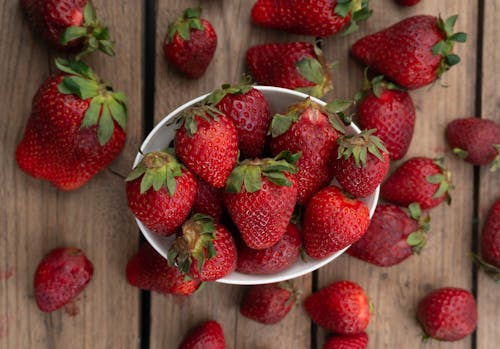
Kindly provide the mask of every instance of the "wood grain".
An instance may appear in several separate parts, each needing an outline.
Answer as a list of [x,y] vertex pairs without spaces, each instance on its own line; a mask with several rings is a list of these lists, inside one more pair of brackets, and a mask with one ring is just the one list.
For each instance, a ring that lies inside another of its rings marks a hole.
[[[445,348],[449,345],[435,341],[420,345],[421,330],[415,320],[415,310],[419,300],[431,289],[444,286],[471,287],[471,265],[466,256],[470,248],[472,223],[472,206],[463,203],[471,202],[473,193],[473,170],[447,155],[447,164],[452,172],[456,186],[451,207],[444,205],[431,211],[432,221],[428,244],[422,253],[397,266],[389,268],[379,268],[345,255],[319,271],[319,287],[324,286],[336,280],[347,279],[357,282],[365,289],[375,307],[375,311],[368,328],[369,348]],[[362,67],[349,58],[348,49],[358,38],[382,29],[404,18],[417,14],[429,14],[447,16],[457,13],[461,15],[455,28],[469,33],[468,43],[456,48],[463,61],[444,76],[443,82],[450,86],[444,89],[438,84],[411,92],[417,111],[416,129],[407,158],[414,156],[424,156],[433,157],[442,156],[446,150],[443,128],[450,119],[474,113],[477,1],[425,1],[411,8],[398,7],[393,1],[370,2],[375,14],[365,23],[361,24],[359,32],[345,38],[337,37],[328,38],[324,44],[325,55],[341,62],[334,82],[337,97],[351,97],[362,85]],[[470,337],[454,344],[452,348],[471,348]],[[319,349],[328,333],[320,329],[318,335]],[[470,83],[462,83],[465,76]]]
[[[0,211],[1,222],[0,243],[0,271],[12,268],[14,275],[0,281],[0,348],[136,348],[138,343],[139,315],[138,291],[125,283],[124,270],[127,259],[136,248],[137,229],[127,211],[122,177],[116,173],[128,171],[133,155],[132,149],[137,148],[141,134],[142,50],[142,8],[140,2],[110,1],[97,5],[98,16],[109,25],[111,32],[117,42],[117,56],[109,59],[97,53],[88,61],[105,80],[112,82],[115,88],[124,90],[128,96],[130,116],[128,127],[129,141],[126,149],[110,170],[103,171],[80,190],[66,193],[58,191],[47,183],[32,178],[19,171],[14,159],[15,147],[21,138],[30,110],[31,99],[38,87],[49,74],[50,69],[49,60],[54,57],[31,31],[22,16],[17,1],[0,1],[2,27],[0,56],[2,61],[0,69],[1,80],[11,82],[0,98],[2,113],[1,121],[3,165],[0,174],[3,184],[0,190],[0,200],[4,203]],[[40,259],[52,249],[59,246],[74,246],[83,249],[94,265],[95,273],[92,281],[76,302],[79,315],[73,316],[62,310],[47,315],[39,311],[33,299],[32,283],[34,271]],[[137,19],[130,23],[129,18]]]
[[[483,23],[484,29],[482,59],[482,84],[481,88],[482,94],[481,104],[482,118],[490,119],[500,123],[499,109],[500,105],[500,95],[496,81],[500,73],[500,67],[498,61],[500,26],[495,18],[500,14],[500,4],[496,2],[486,1],[484,10],[486,15]],[[480,270],[478,274],[477,297],[479,317],[477,333],[477,348],[484,349],[497,347],[500,340],[500,334],[497,329],[500,322],[500,285],[496,284]],[[500,173],[496,172],[490,172],[487,165],[480,168],[479,190],[479,236],[489,210],[494,201],[500,198]]]
[[[250,45],[275,41],[297,40],[302,37],[285,35],[276,31],[265,30],[251,25],[249,14],[253,1],[169,1],[168,3],[160,1],[157,5],[157,25],[156,42],[157,46],[155,116],[156,123],[176,107],[193,98],[217,88],[225,82],[237,83],[244,71],[244,58],[246,50]],[[219,321],[224,329],[229,348],[241,349],[250,348],[296,348],[307,348],[310,344],[310,322],[302,309],[296,308],[282,323],[272,326],[264,326],[247,319],[239,314],[238,306],[244,287],[212,284],[201,292],[183,301],[156,295],[152,296],[151,348],[163,348],[178,345],[188,329],[209,318]],[[183,77],[164,61],[161,47],[168,23],[178,17],[186,7],[199,5],[203,8],[202,16],[211,22],[218,34],[218,46],[213,60],[203,77],[197,80],[190,80]],[[294,280],[295,285],[306,293],[310,292],[311,284],[311,275]]]

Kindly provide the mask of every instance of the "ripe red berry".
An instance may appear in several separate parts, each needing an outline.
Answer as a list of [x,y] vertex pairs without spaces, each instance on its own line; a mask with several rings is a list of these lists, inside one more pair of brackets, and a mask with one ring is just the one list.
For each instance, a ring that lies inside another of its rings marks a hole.
[[361,200],[347,198],[337,186],[330,186],[321,190],[310,199],[305,210],[303,224],[303,235],[305,251],[311,257],[317,259],[325,258],[355,242],[366,232],[370,220],[368,207]]
[[175,266],[169,266],[167,260],[160,255],[150,244],[144,243],[139,250],[129,261],[127,265],[126,272],[127,281],[133,286],[143,289],[157,292],[163,294],[189,295],[196,291],[200,284],[200,280],[190,279],[186,279],[185,275]]
[[294,225],[289,224],[284,235],[276,244],[268,248],[260,250],[253,249],[242,243],[238,250],[237,271],[249,274],[270,274],[279,272],[287,268],[297,261],[301,252],[301,238],[300,233]]
[[476,327],[478,314],[476,304],[473,295],[469,292],[463,289],[447,287],[435,290],[422,299],[418,306],[417,316],[427,336],[438,340],[447,341],[456,341],[461,339],[472,333]]
[[494,170],[500,167],[500,125],[492,120],[469,117],[471,118],[456,119],[449,123],[446,129],[446,135],[448,143],[456,155],[460,158],[475,165],[482,165],[491,163],[491,169]]
[[240,305],[240,313],[244,316],[258,322],[265,324],[274,324],[280,321],[287,315],[298,300],[298,293],[290,283],[280,283],[278,284],[270,284],[251,286],[245,295]]
[[67,304],[83,291],[92,278],[93,272],[93,265],[80,249],[72,248],[56,248],[44,257],[38,266],[35,273],[34,284],[34,292],[36,301],[40,310],[46,312],[51,312],[56,310]]
[[189,332],[183,340],[178,349],[226,349],[226,345],[223,330],[219,323],[215,321],[210,320],[195,328]]
[[351,335],[363,332],[367,327],[370,317],[370,307],[368,299],[362,288],[358,284],[348,281],[339,281],[331,284],[306,298],[304,305],[307,312],[313,321],[320,326],[335,333]]
[[217,36],[215,31],[211,24],[207,20],[200,18],[201,12],[200,8],[193,9],[189,8],[184,11],[183,16],[179,17],[176,21],[170,24],[163,44],[163,51],[166,60],[187,76],[195,79],[201,77],[204,73],[212,60],[217,44]]

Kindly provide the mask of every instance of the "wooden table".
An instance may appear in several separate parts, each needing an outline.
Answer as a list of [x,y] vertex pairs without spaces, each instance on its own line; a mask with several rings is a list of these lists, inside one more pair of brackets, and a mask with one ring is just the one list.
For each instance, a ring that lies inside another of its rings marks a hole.
[[[114,87],[125,91],[129,101],[128,143],[122,154],[111,166],[76,192],[60,192],[47,183],[28,177],[18,169],[14,157],[15,148],[21,137],[30,111],[30,100],[41,83],[53,70],[54,55],[29,29],[15,0],[0,0],[0,77],[3,87],[0,97],[1,180],[0,195],[0,348],[176,348],[187,329],[207,319],[215,319],[223,325],[229,348],[321,348],[328,333],[311,324],[301,305],[276,326],[262,326],[239,315],[238,302],[244,288],[213,283],[194,297],[182,299],[141,292],[125,283],[124,270],[127,260],[137,249],[140,234],[125,203],[124,180],[141,141],[155,123],[177,106],[226,82],[237,82],[244,69],[244,53],[250,45],[274,41],[312,40],[252,26],[249,17],[252,0],[167,1],[95,0],[100,18],[108,24],[117,43],[115,59],[95,54],[87,60],[105,80],[112,82]],[[354,35],[329,37],[323,42],[326,58],[340,62],[334,78],[336,97],[350,97],[361,86],[362,68],[348,57],[348,48],[356,39],[414,14],[460,15],[456,28],[469,34],[467,45],[456,45],[463,62],[445,75],[442,81],[448,88],[437,85],[410,92],[417,107],[416,131],[408,156],[423,155],[435,157],[446,153],[447,163],[453,173],[455,186],[452,205],[439,207],[431,212],[432,222],[428,245],[420,255],[392,268],[378,268],[345,255],[315,273],[293,280],[305,295],[335,280],[351,279],[364,287],[376,308],[368,329],[370,340],[369,348],[470,348],[495,349],[500,344],[500,288],[472,265],[467,254],[478,249],[478,237],[487,209],[500,193],[500,175],[462,163],[449,154],[444,138],[444,129],[448,121],[458,117],[481,116],[499,120],[500,90],[497,86],[500,72],[497,53],[500,49],[500,2],[493,0],[426,0],[412,8],[397,7],[392,0],[371,1],[374,14]],[[45,314],[38,310],[33,299],[32,278],[38,261],[51,249],[63,245],[77,246],[85,250],[95,267],[95,277],[77,302],[78,314],[72,317],[69,310]],[[195,81],[185,79],[168,67],[162,58],[161,45],[167,26],[185,7],[200,5],[204,7],[204,16],[213,23],[219,38],[215,59],[203,77]],[[421,331],[414,320],[417,301],[432,288],[454,285],[471,290],[478,297],[479,324],[476,334],[456,343],[420,342]]]

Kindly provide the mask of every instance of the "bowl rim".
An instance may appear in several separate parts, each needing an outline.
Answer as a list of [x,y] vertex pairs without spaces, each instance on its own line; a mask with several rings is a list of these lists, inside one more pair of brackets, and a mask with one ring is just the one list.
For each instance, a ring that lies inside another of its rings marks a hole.
[[[250,274],[238,273],[245,276],[245,280],[239,279],[234,281],[229,275],[239,272],[236,271],[222,278],[214,280],[220,283],[238,285],[253,285],[269,283],[274,283],[289,280],[308,274],[326,265],[344,253],[350,246],[350,245],[343,249],[332,254],[331,256],[318,260],[307,257],[308,261],[305,263],[306,267],[288,275],[283,275],[286,270],[276,273],[281,275],[269,274]],[[205,94],[190,100],[176,108],[165,116],[149,133],[142,143],[136,156],[132,168],[135,168],[142,158],[145,150],[161,128],[172,123],[175,116],[185,109],[203,100],[209,93]],[[304,99],[309,97],[313,101],[323,106],[327,105],[324,101],[301,92],[279,87],[258,85],[253,85],[253,87],[263,92],[275,92],[287,94]],[[135,220],[142,234],[147,241],[164,259],[168,258],[159,245],[152,237],[153,232],[149,233],[148,230],[140,220],[134,215]],[[374,204],[369,208],[370,218],[372,217],[378,204],[380,184],[372,195]],[[361,133],[360,128],[352,122],[349,127],[353,128],[355,133]]]

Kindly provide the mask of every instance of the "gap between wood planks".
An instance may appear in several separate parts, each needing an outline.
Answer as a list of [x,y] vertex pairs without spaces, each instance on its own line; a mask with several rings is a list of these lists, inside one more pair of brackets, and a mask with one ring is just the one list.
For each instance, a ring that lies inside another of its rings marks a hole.
[[[483,57],[484,35],[484,21],[483,21],[485,9],[485,0],[478,0],[477,41],[477,50],[476,71],[475,106],[475,115],[478,119],[482,117],[482,81]],[[479,203],[480,181],[480,171],[479,166],[474,166],[473,177],[473,199],[472,242],[471,251],[476,254],[479,254]],[[473,295],[477,300],[478,292],[478,268],[475,264],[472,269],[471,282]],[[477,330],[473,332],[471,339],[471,349],[477,349]]]
[[[144,14],[144,44],[143,48],[144,58],[143,74],[144,78],[143,91],[143,140],[153,128],[154,124],[155,80],[156,20],[156,1],[152,0],[144,0],[144,5],[145,9]],[[142,349],[149,349],[150,345],[151,307],[151,292],[147,291],[141,290],[139,308],[140,313],[139,320],[139,332],[140,338],[139,347]],[[144,244],[144,239],[141,234],[139,240]]]

